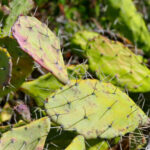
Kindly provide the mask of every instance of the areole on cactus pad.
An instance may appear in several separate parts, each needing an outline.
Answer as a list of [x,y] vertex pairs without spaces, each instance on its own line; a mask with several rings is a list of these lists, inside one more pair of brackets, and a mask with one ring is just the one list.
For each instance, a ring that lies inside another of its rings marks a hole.
[[70,85],[67,85],[58,90],[49,97],[45,102],[45,108],[47,113],[51,118],[55,122],[61,125],[64,130],[75,131],[80,134],[84,136],[86,139],[97,138],[97,137],[109,139],[122,135],[135,130],[138,126],[145,125],[149,122],[148,118],[140,108],[130,99],[128,95],[127,95],[121,91],[116,87],[109,83],[103,83],[98,80],[94,79],[83,80],[71,81]]
[[61,82],[66,83],[68,82],[68,78],[67,71],[66,71],[63,59],[61,52],[59,40],[51,30],[43,23],[38,20],[34,17],[24,16],[20,16],[13,26],[12,29],[13,36],[17,39],[17,41],[22,49],[24,51],[30,55],[33,59],[43,67],[49,71],[61,81]]

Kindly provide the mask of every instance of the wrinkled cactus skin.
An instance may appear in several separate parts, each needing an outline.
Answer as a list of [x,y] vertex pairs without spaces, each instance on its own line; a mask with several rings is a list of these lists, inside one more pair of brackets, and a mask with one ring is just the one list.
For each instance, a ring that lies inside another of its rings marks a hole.
[[88,79],[84,80],[72,81],[70,85],[67,85],[58,90],[49,97],[45,102],[45,108],[47,113],[51,118],[55,122],[61,125],[64,130],[75,131],[83,136],[87,139],[95,138],[99,137],[108,139],[125,134],[132,131],[139,126],[147,124],[149,121],[147,117],[144,113],[126,94],[122,92],[116,87],[109,83],[104,83],[99,81],[95,79]]
[[12,28],[12,31],[13,35],[16,39],[23,51],[24,51],[30,55],[33,59],[43,67],[53,74],[55,76],[63,83],[68,83],[68,77],[61,52],[59,40],[54,34],[54,33],[50,31],[50,30],[46,25],[46,24],[40,22],[40,21],[33,17],[25,16],[20,16]]

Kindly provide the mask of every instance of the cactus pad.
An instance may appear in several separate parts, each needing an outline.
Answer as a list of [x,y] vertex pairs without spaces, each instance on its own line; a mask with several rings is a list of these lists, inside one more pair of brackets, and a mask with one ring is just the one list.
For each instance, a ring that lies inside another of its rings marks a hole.
[[[100,35],[93,35],[93,37],[88,36],[92,33],[88,31],[81,31],[77,33],[76,33],[72,41],[78,45],[83,48],[85,57],[89,58],[88,59],[89,64],[89,68],[99,79],[111,82],[112,83],[123,88],[127,88],[129,91],[134,92],[149,92],[150,90],[150,85],[149,87],[150,79],[150,70],[143,64],[143,60],[142,56],[135,55],[133,52],[121,43],[119,42],[110,40]],[[82,39],[82,43],[77,41],[81,41],[80,38]],[[90,37],[89,39],[87,38]]]
[[150,56],[150,37],[149,32],[143,19],[141,14],[137,11],[133,1],[131,0],[107,0],[106,3],[108,7],[107,10],[107,18],[114,22],[116,21],[118,22],[113,24],[113,28],[115,28],[121,33],[129,39],[134,43],[136,42],[136,46],[137,44],[139,48],[143,49],[145,53],[149,56]]
[[11,31],[11,28],[19,15],[24,14],[24,15],[26,14],[33,8],[34,4],[32,0],[12,0],[10,3],[10,13],[6,20],[4,26],[5,24],[3,31],[4,36],[6,36],[10,35]]
[[[35,101],[38,106],[43,106],[44,104],[45,99],[52,93],[56,90],[62,87],[64,85],[56,79],[52,74],[48,73],[48,74],[42,76],[32,81],[22,83],[21,90],[26,93],[33,97]],[[67,68],[68,74],[69,77],[73,79],[79,78],[83,78],[85,76],[87,68],[87,65],[81,64],[79,65],[72,65]]]
[[75,137],[71,143],[65,150],[85,150],[85,148],[84,137],[80,135],[76,137]]
[[10,56],[7,50],[3,48],[0,47],[0,89],[4,90],[5,86],[6,86],[10,83],[12,68],[12,61]]
[[4,88],[4,90],[1,90],[0,88],[0,97],[4,96],[5,95],[11,91],[15,91],[25,80],[32,71],[33,65],[33,60],[24,52],[20,49],[18,44],[17,44],[16,40],[10,37],[6,37],[4,38],[0,38],[0,46],[5,47],[11,56],[13,65],[12,71],[12,75],[11,80],[9,85]]
[[33,17],[24,16],[20,16],[12,28],[12,31],[13,35],[17,40],[22,50],[29,54],[33,59],[43,67],[49,71],[61,81],[61,82],[66,83],[68,82],[68,79],[67,72],[64,65],[63,58],[61,52],[59,40],[49,29],[44,23],[42,23],[35,18]]
[[4,133],[1,138],[0,141],[0,149],[3,150],[17,150],[21,149],[30,150],[40,150],[44,148],[45,140],[50,129],[50,122],[48,117],[46,117],[38,120],[34,121],[31,123],[27,125],[16,128],[14,128],[10,131]]
[[47,113],[51,118],[55,122],[61,125],[64,130],[76,131],[87,139],[100,137],[109,139],[118,136],[123,135],[134,130],[136,128],[141,125],[145,125],[149,122],[148,118],[144,113],[126,94],[122,92],[116,87],[108,83],[104,83],[94,79],[89,79],[85,80],[72,81],[70,85],[67,85],[58,90],[49,97],[45,102],[45,108]]

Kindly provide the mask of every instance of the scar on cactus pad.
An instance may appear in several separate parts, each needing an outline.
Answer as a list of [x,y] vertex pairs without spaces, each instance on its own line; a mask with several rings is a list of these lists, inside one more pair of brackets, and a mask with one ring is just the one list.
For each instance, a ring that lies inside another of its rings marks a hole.
[[62,126],[64,130],[75,131],[83,136],[87,139],[97,138],[98,137],[102,138],[109,139],[134,131],[138,127],[142,125],[146,125],[149,121],[147,116],[144,113],[126,94],[121,91],[116,87],[109,83],[104,83],[99,81],[95,79],[88,79],[86,80],[76,80],[78,81],[73,80],[70,85],[67,85],[58,90],[54,93],[45,101],[45,105],[46,111],[53,121]]
[[33,59],[43,67],[49,71],[61,81],[61,82],[66,83],[68,82],[68,78],[67,71],[66,71],[63,59],[61,52],[59,40],[49,28],[43,23],[42,23],[34,17],[24,16],[20,16],[12,28],[12,32],[14,37],[15,37],[23,51],[24,51],[30,55]]
[[10,82],[12,69],[12,62],[11,58],[9,54],[5,48],[1,48],[0,46],[0,88],[2,89],[6,87]]

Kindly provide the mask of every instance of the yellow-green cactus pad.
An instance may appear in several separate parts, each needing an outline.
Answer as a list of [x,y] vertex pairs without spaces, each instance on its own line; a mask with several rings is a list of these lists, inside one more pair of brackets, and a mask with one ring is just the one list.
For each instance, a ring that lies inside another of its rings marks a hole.
[[[81,47],[84,51],[84,55],[88,58],[89,65],[89,69],[101,80],[107,81],[112,83],[123,88],[127,88],[129,91],[134,92],[149,92],[150,90],[150,85],[149,87],[150,79],[150,70],[143,64],[143,60],[142,56],[135,55],[133,52],[121,43],[119,42],[110,40],[100,35],[93,35],[91,38],[91,32],[89,31],[80,31],[73,36],[72,42],[77,45]],[[84,40],[84,42],[80,43],[80,39]]]
[[90,150],[109,150],[109,148],[110,146],[108,141],[99,139],[96,140],[98,141],[99,140],[99,142],[96,143],[91,145],[91,143],[89,143],[90,145],[91,146],[87,149]]
[[69,86],[67,85],[58,90],[49,97],[45,102],[45,108],[47,113],[51,118],[55,122],[61,125],[64,130],[75,131],[83,136],[88,139],[100,137],[101,138],[105,138],[109,139],[118,136],[123,135],[134,130],[139,126],[147,124],[149,122],[148,118],[144,113],[126,94],[121,91],[116,87],[109,83],[104,83],[99,81],[95,79],[89,79],[85,80],[72,81]]
[[16,128],[14,128],[10,131],[3,133],[3,134],[0,140],[0,149],[3,150],[22,150],[20,149],[29,150],[40,150],[44,148],[45,140],[47,136],[50,129],[50,121],[48,117],[46,117],[38,120],[34,121],[27,125]]
[[84,137],[80,135],[76,137],[75,137],[71,143],[65,150],[85,150],[85,146]]
[[4,48],[0,47],[0,91],[3,91],[5,88],[10,82],[12,70],[12,62],[11,57],[7,50]]
[[[29,95],[34,98],[35,101],[38,106],[43,106],[44,104],[45,99],[56,90],[62,87],[64,85],[60,82],[59,82],[57,78],[55,78],[52,74],[48,73],[48,74],[42,76],[32,81],[22,83],[21,90]],[[85,77],[87,72],[87,67],[89,66],[82,64],[78,65],[72,65],[68,67],[67,66],[68,76],[72,79],[79,79]]]
[[66,83],[68,82],[68,77],[66,69],[64,63],[60,47],[60,43],[58,38],[55,35],[46,25],[47,24],[42,23],[34,17],[24,16],[20,16],[12,28],[12,32],[14,37],[15,37],[23,51],[24,51],[30,55],[33,59],[43,67],[46,69],[59,79],[61,82]]

